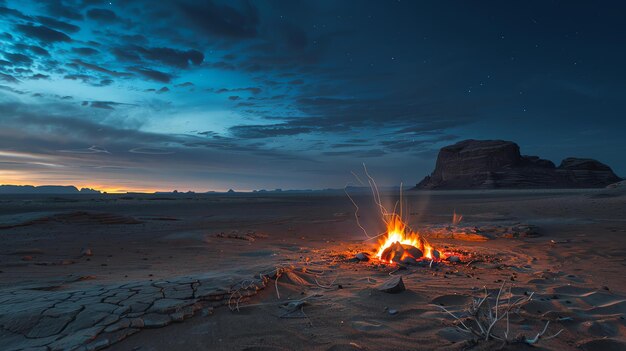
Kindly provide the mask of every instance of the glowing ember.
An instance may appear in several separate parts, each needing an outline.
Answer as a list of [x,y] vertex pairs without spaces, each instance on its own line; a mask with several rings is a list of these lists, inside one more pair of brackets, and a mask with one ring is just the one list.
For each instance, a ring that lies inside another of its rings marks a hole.
[[418,232],[413,231],[402,219],[398,214],[388,214],[389,220],[386,221],[387,226],[387,230],[380,243],[378,251],[376,255],[381,261],[388,263],[401,262],[409,257],[418,260],[423,257],[433,260],[433,247],[427,242],[425,238],[421,237]]

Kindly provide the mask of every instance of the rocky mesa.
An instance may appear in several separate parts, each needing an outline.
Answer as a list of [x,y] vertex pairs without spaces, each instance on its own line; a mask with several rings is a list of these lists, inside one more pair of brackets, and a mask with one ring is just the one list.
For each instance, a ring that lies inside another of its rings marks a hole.
[[435,169],[432,174],[426,177],[416,185],[416,189],[463,189],[532,188],[596,188],[603,187],[621,180],[610,167],[598,161],[591,159],[569,157],[563,160],[558,167],[551,161],[534,156],[521,155],[519,146],[515,142],[499,140],[475,140],[469,139],[442,148],[438,155]]

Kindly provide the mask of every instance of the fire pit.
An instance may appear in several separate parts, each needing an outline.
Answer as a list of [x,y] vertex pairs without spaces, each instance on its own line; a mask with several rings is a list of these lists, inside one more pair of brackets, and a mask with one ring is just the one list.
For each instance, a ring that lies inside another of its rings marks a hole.
[[438,260],[441,256],[439,251],[434,249],[418,232],[412,230],[402,219],[397,213],[388,214],[389,219],[385,221],[387,229],[379,243],[379,247],[376,256],[380,261],[390,264],[395,263],[414,264],[421,260]]
[[[400,199],[395,204],[392,212],[388,211],[382,203],[379,191],[375,181],[368,172],[365,164],[363,164],[364,172],[371,189],[375,205],[380,209],[381,218],[385,225],[386,229],[384,233],[378,235],[379,239],[377,251],[375,256],[381,263],[390,265],[399,264],[409,265],[414,264],[427,263],[432,266],[433,262],[441,260],[443,258],[440,252],[431,246],[425,238],[416,231],[411,229],[403,217],[404,202],[402,196],[402,183],[400,186]],[[376,238],[369,235],[366,230],[359,221],[359,207],[346,190],[346,194],[355,208],[355,218],[358,225],[369,239]],[[358,261],[369,261],[369,254],[363,252],[354,257]],[[460,222],[462,216],[457,216],[455,212],[455,222]],[[363,183],[354,172],[353,174],[362,185]],[[396,210],[399,204],[399,214]]]

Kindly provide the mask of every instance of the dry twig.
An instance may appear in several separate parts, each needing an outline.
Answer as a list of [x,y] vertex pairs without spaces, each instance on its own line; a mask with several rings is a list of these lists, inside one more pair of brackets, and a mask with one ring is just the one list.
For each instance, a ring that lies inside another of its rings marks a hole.
[[[522,342],[530,345],[537,343],[540,339],[547,340],[554,338],[561,333],[563,329],[552,335],[544,337],[550,322],[547,321],[542,331],[537,334],[534,338],[517,338],[513,339],[509,338],[510,334],[510,313],[517,313],[521,307],[532,299],[534,292],[527,297],[522,297],[511,303],[511,287],[509,286],[507,302],[502,304],[502,293],[507,291],[503,282],[495,298],[495,303],[492,307],[489,293],[485,286],[485,292],[483,297],[473,299],[471,306],[468,309],[465,317],[458,316],[442,306],[436,306],[453,317],[460,324],[456,326],[462,332],[475,335],[480,340],[498,340],[504,343],[509,343]],[[504,319],[506,320],[505,328],[502,332],[497,331],[499,322]]]

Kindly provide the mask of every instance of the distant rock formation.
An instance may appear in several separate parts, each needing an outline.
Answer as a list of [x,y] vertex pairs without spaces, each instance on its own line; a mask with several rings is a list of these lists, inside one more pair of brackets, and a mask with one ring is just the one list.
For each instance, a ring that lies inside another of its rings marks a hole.
[[90,188],[81,188],[79,192],[82,194],[101,194],[101,191]]
[[51,185],[45,186],[19,185],[0,185],[0,194],[47,194],[51,195],[72,194],[100,194],[101,192],[93,189],[87,188],[83,188],[79,191],[76,187],[72,186],[55,186]]
[[469,139],[442,148],[439,152],[434,172],[417,184],[417,189],[465,189],[484,188],[488,189],[501,188],[596,188],[603,187],[621,180],[608,166],[592,159],[570,158],[565,158],[557,168],[553,162],[534,156],[521,155],[519,147],[516,143],[510,141],[496,140],[473,140]]

